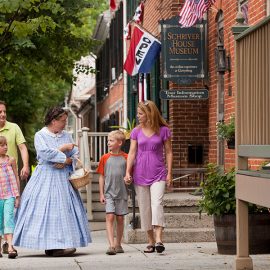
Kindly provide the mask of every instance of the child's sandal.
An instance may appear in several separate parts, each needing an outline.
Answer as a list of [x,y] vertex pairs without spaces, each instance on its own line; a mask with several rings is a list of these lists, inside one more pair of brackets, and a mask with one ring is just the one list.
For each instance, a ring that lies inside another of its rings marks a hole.
[[155,252],[155,246],[153,245],[148,245],[144,251],[144,253],[151,253]]

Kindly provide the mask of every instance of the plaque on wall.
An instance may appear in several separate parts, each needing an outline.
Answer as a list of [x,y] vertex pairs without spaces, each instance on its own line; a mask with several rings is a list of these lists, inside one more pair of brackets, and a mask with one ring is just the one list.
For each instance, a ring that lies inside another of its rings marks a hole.
[[160,97],[161,99],[174,100],[203,100],[208,99],[208,90],[206,89],[181,89],[177,90],[161,90],[160,93]]
[[206,40],[205,35],[206,21],[204,21],[188,28],[181,28],[179,24],[179,16],[176,16],[171,19],[160,21],[161,25],[162,60],[163,64],[163,78],[170,81],[180,84],[191,84],[200,79],[206,79],[207,73],[207,66],[205,60],[205,44]]

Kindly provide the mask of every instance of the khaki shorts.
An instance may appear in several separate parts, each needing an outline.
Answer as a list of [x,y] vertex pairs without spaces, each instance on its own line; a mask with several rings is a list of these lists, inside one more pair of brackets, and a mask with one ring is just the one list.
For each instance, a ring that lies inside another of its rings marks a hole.
[[106,198],[106,202],[105,206],[106,214],[112,213],[116,215],[124,215],[128,214],[128,201],[123,199],[120,199]]

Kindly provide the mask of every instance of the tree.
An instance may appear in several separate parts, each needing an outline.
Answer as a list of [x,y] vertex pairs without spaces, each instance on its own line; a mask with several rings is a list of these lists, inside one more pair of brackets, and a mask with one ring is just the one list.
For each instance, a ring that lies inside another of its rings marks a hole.
[[72,82],[72,71],[75,61],[80,59],[81,55],[85,55],[95,51],[97,45],[95,41],[90,38],[95,25],[95,20],[100,13],[107,8],[107,1],[85,0],[1,0],[0,4],[0,99],[6,101],[8,105],[8,115],[12,121],[17,122],[23,130],[29,142],[33,141],[33,135],[37,129],[41,127],[45,111],[50,107],[62,103],[66,92],[70,90]]

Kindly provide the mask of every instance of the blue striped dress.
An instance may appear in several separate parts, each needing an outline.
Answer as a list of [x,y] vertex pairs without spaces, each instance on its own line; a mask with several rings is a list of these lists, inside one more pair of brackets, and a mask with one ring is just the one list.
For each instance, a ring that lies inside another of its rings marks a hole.
[[58,148],[63,144],[73,142],[71,136],[65,130],[59,134],[52,133],[45,127],[36,133],[34,142],[37,154],[38,165],[35,170],[25,188],[21,198],[21,203],[16,213],[15,218],[16,223],[14,232],[13,241],[13,245],[34,249],[61,249],[87,246],[91,241],[90,232],[86,213],[78,191],[73,189],[68,179],[69,175],[72,170],[72,166],[67,166],[63,169],[58,169],[53,167],[54,163],[63,163],[67,157],[72,157],[78,155],[78,150],[75,146],[72,151],[65,153],[59,151]]

